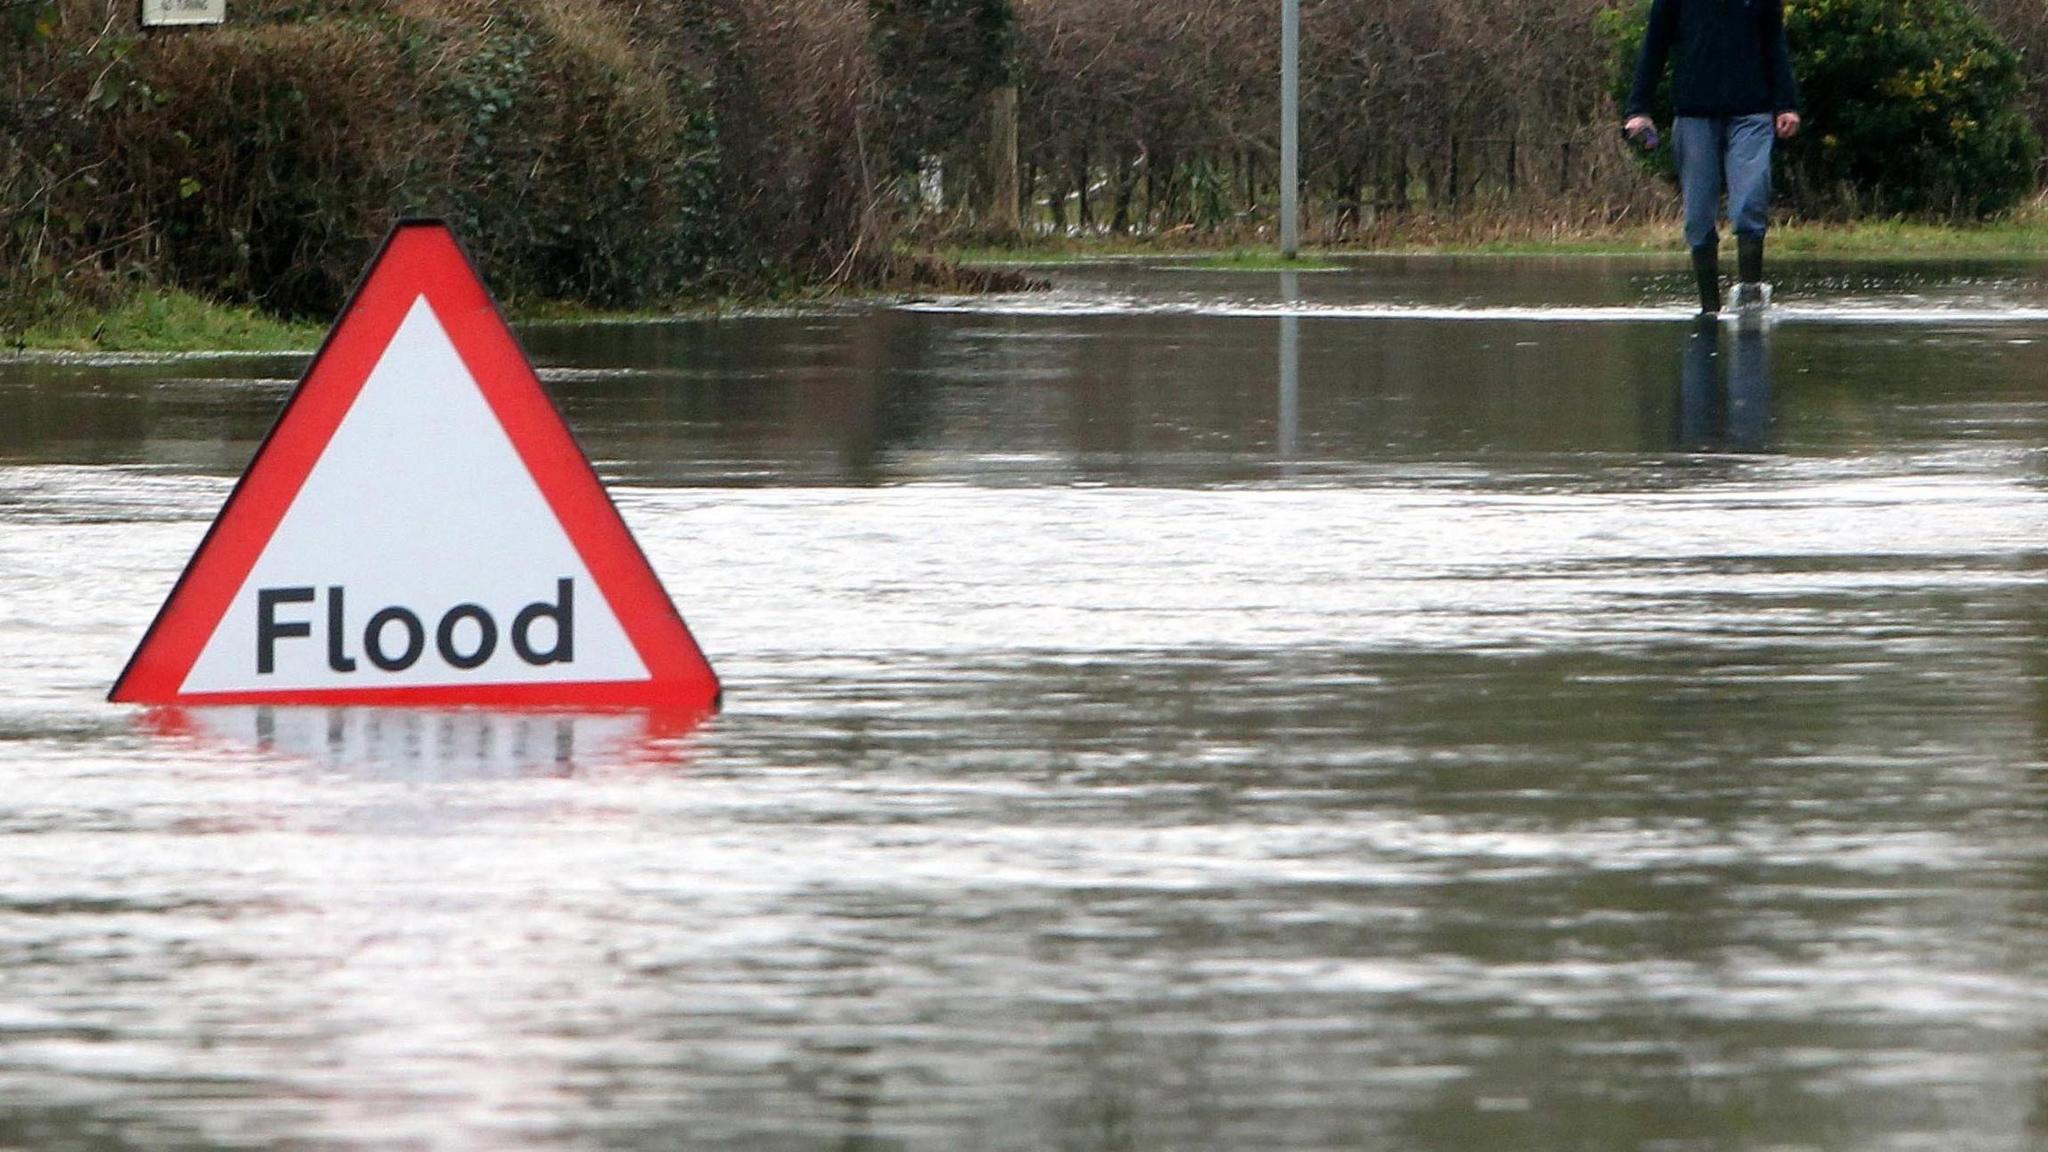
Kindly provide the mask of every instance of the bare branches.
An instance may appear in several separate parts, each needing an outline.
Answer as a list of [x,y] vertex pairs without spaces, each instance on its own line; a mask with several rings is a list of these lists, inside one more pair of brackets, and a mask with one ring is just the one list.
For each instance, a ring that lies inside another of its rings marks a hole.
[[[1605,87],[1606,51],[1593,34],[1593,19],[1608,0],[1565,0],[1542,6],[1504,5],[1485,0],[1307,0],[1303,12],[1305,202],[1312,220],[1327,236],[1358,232],[1391,212],[1545,211],[1644,198],[1652,189],[1612,144]],[[1221,214],[1226,228],[1261,229],[1277,199],[1278,47],[1277,5],[1191,0],[1163,4],[1107,5],[1091,0],[1018,0],[1026,160],[1038,173],[1057,173],[1077,155],[1090,156],[1088,177],[1053,177],[1039,192],[1061,200],[1077,198],[1084,183],[1135,181],[1141,186],[1132,209],[1115,217],[1140,231],[1211,225],[1218,212],[1211,176],[1231,172]],[[1057,222],[1066,216],[1049,199],[1048,214]]]

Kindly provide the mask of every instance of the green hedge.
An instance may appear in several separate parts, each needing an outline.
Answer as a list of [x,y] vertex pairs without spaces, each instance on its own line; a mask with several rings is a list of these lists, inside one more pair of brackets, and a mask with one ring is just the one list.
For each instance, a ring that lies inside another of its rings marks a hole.
[[[821,82],[804,95],[802,70],[844,69],[847,51],[817,32],[814,1],[671,0],[654,7],[624,0],[542,0],[510,6],[457,0],[240,0],[225,27],[144,34],[128,5],[110,29],[105,0],[0,0],[0,332],[22,329],[53,308],[108,305],[134,286],[171,288],[293,316],[331,316],[395,217],[428,214],[453,221],[500,295],[636,308],[706,293],[761,290],[794,279],[873,275],[873,253],[888,250],[860,227],[867,195],[835,191],[858,166],[857,86]],[[847,130],[821,130],[829,115]]]

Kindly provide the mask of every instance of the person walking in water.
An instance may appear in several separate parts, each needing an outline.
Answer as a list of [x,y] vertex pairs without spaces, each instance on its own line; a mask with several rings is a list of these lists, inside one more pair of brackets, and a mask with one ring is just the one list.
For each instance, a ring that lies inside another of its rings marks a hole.
[[1624,132],[1632,140],[1654,147],[1653,100],[1671,54],[1676,50],[1674,144],[1684,203],[1684,235],[1691,252],[1703,315],[1718,313],[1721,303],[1717,227],[1723,190],[1738,245],[1737,307],[1764,304],[1762,273],[1774,139],[1791,139],[1799,130],[1798,93],[1783,23],[1783,0],[1653,0],[1625,114]]

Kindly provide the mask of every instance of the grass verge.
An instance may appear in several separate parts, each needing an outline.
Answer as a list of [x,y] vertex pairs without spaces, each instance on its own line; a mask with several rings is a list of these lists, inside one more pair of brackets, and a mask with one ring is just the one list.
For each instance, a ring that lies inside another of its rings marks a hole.
[[[169,355],[227,352],[313,352],[326,337],[329,322],[283,320],[250,306],[218,303],[190,293],[140,287],[110,308],[94,309],[74,304],[54,306],[45,318],[20,331],[0,328],[0,356],[8,352]],[[659,322],[678,318],[824,307],[864,301],[895,300],[930,292],[971,293],[1030,290],[1049,286],[1043,281],[1012,270],[969,267],[912,253],[901,253],[888,282],[880,285],[806,284],[792,282],[766,285],[755,293],[680,300],[665,308],[606,310],[574,302],[535,299],[507,302],[505,311],[514,324]]]
[[[1376,254],[1550,256],[1677,255],[1683,251],[1675,220],[1588,232],[1505,231],[1481,237],[1432,230],[1406,237],[1391,235],[1374,242],[1312,249],[1291,262],[1238,236],[1225,241],[1179,233],[1167,238],[1103,237],[1059,238],[1011,247],[969,247],[910,255],[937,268],[959,270],[939,290],[971,292],[1034,286],[1030,278],[997,272],[978,279],[975,268],[1049,266],[1106,260],[1176,260],[1186,267],[1243,272],[1312,271],[1342,268],[1341,257]],[[219,304],[184,292],[144,289],[106,310],[71,309],[18,333],[0,334],[1,349],[67,353],[185,354],[215,352],[311,352],[325,338],[327,323],[282,320],[249,306]],[[1848,223],[1787,222],[1772,232],[1773,258],[1901,260],[2028,260],[2048,258],[2048,204],[2037,203],[1996,221],[1963,225],[1886,218]],[[663,311],[612,312],[571,304],[536,302],[509,308],[516,323],[645,320],[850,298],[829,290],[773,294],[763,299],[714,299]]]
[[90,353],[147,353],[168,354],[222,351],[311,351],[325,336],[325,325],[282,320],[252,307],[219,304],[185,292],[144,290],[135,292],[114,307],[101,311],[70,309],[8,338],[7,345],[18,350]]
[[[940,252],[939,257],[968,265],[1049,266],[1098,260],[1187,260],[1191,266],[1223,270],[1268,271],[1337,267],[1330,261],[1348,256],[1389,254],[1426,255],[1600,256],[1683,254],[1679,223],[1675,218],[1646,224],[1572,230],[1437,224],[1309,250],[1290,265],[1273,249],[1250,246],[1240,236],[1227,246],[1205,243],[1184,233],[1159,239],[1122,236],[1052,238],[1011,247],[972,247]],[[1817,259],[2030,259],[2048,257],[2048,204],[2036,203],[2002,218],[1972,225],[1889,218],[1840,223],[1789,220],[1772,230],[1772,256]],[[1732,247],[1732,236],[1723,235],[1724,244]]]

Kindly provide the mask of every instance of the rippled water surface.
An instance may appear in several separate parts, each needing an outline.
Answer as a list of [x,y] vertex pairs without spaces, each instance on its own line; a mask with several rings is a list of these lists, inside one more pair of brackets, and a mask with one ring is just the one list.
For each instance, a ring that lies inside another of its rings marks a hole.
[[1134,263],[1058,270],[1051,294],[661,325],[531,327],[527,347],[727,685],[727,711],[694,732],[648,717],[229,710],[149,716],[101,700],[304,365],[295,356],[0,365],[0,1148],[1028,1149],[2023,1149],[2048,1145],[2048,489],[2048,272],[2037,265],[1784,266],[1773,326],[1692,325],[1676,263],[1376,259],[1288,277]]

